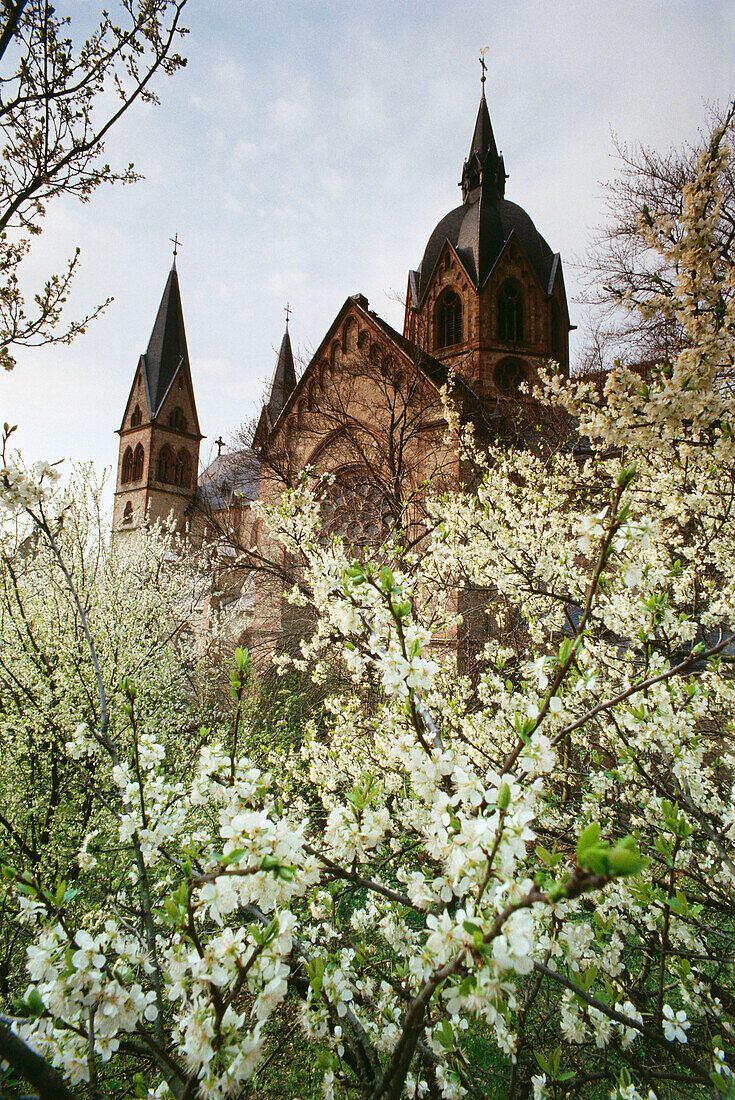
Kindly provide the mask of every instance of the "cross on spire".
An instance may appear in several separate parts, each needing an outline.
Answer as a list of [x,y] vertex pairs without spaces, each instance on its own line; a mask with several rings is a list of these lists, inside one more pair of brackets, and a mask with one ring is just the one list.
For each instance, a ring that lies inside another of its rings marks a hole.
[[175,263],[180,243],[178,238],[178,234],[176,233],[174,238],[170,238],[171,244],[172,242],[174,246],[173,255],[174,264]]
[[486,74],[487,66],[484,59],[484,54],[488,51],[489,47],[485,47],[480,50],[480,55],[479,60],[481,67],[481,80],[483,93],[484,95],[484,87],[486,80]]
[[225,446],[225,442],[220,435],[214,442],[218,447],[218,459],[221,455],[222,447]]
[[286,320],[286,329],[288,330],[289,319],[292,311],[288,302],[285,308]]

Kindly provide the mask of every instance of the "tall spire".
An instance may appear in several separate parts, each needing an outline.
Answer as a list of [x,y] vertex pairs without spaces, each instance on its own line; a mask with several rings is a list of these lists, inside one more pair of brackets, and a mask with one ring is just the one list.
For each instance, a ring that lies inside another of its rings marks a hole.
[[143,357],[151,403],[151,416],[155,417],[179,367],[183,365],[185,370],[189,372],[189,361],[177,272],[174,263],[168,277],[146,352]]
[[489,193],[494,197],[503,198],[506,178],[503,159],[498,153],[485,96],[483,81],[481,98],[469,153],[463,167],[461,184],[463,201],[467,201],[469,194],[482,185],[483,193]]
[[269,398],[266,407],[269,423],[273,425],[294,388],[296,384],[296,376],[288,326],[288,314],[287,317],[286,330],[283,337],[272,381]]

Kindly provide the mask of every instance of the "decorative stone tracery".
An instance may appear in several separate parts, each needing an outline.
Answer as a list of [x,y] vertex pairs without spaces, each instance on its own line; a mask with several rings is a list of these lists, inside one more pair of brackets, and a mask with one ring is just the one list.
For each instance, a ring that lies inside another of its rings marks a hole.
[[327,489],[321,507],[322,524],[321,543],[326,546],[333,536],[339,536],[346,544],[354,546],[356,550],[379,546],[389,534],[392,524],[392,516],[388,503],[379,487],[372,483],[363,470],[342,471]]

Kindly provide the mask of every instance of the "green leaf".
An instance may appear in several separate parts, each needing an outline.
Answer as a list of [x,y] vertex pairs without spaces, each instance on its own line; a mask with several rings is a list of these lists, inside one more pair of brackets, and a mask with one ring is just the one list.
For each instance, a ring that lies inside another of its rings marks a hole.
[[467,996],[477,986],[477,979],[475,973],[468,973],[463,979],[459,987],[459,994],[462,996]]
[[552,853],[546,849],[543,845],[537,844],[535,850],[536,855],[545,865],[551,868],[556,867],[562,860],[564,856],[560,853]]
[[445,1018],[442,1022],[440,1033],[440,1040],[443,1046],[448,1049],[452,1048],[454,1045],[454,1035],[451,1026]]
[[29,992],[26,999],[26,1003],[32,1015],[36,1018],[41,1016],[45,1011],[45,1007],[35,987],[32,987]]
[[545,1056],[541,1053],[534,1050],[534,1056],[538,1064],[544,1073],[551,1077],[553,1074],[551,1067]]
[[601,829],[600,822],[593,822],[583,831],[579,838],[576,851],[577,857],[580,863],[583,863],[582,855],[589,849],[593,848],[599,840]]
[[556,882],[547,892],[550,903],[554,903],[561,900],[567,896],[567,888],[565,884]]
[[325,967],[324,960],[319,957],[313,957],[308,964],[308,970],[310,981],[310,985],[314,994],[318,997],[321,991],[323,982],[323,978]]
[[616,477],[616,484],[623,489],[629,485],[636,475],[636,466],[634,462],[620,471]]
[[609,850],[607,856],[610,874],[617,877],[627,876],[636,874],[647,865],[648,860],[640,856],[638,852],[628,847],[618,846]]
[[575,979],[580,988],[585,992],[589,992],[597,977],[598,970],[596,966],[592,966],[586,970],[579,973]]
[[236,849],[221,857],[220,862],[221,866],[226,867],[239,861],[247,852],[247,850],[240,848],[241,849]]

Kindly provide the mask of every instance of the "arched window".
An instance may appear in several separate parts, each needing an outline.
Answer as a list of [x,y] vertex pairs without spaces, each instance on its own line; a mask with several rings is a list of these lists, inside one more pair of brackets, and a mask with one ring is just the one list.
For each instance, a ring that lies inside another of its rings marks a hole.
[[131,427],[135,427],[141,424],[142,420],[142,413],[139,405],[137,403],[130,418],[130,423]]
[[389,505],[379,486],[374,484],[358,470],[345,470],[337,474],[334,481],[325,492],[321,507],[322,530],[320,540],[323,546],[328,545],[334,535],[341,537],[344,542],[356,549],[379,546],[386,538],[393,524]]
[[508,396],[518,390],[526,376],[524,364],[520,359],[509,357],[500,361],[495,368],[494,375],[494,382],[499,391]]
[[513,282],[506,282],[501,289],[498,298],[498,340],[505,342],[519,342],[524,340],[523,307],[522,297],[518,286]]
[[128,484],[133,478],[133,453],[131,447],[128,446],[125,451],[122,464],[121,477],[121,484]]
[[182,408],[177,406],[170,414],[168,420],[169,426],[175,430],[184,431],[186,430],[186,422]]
[[133,518],[133,509],[132,502],[128,501],[125,506],[122,519],[122,524],[132,524]]
[[138,444],[134,453],[133,462],[132,479],[136,481],[143,479],[143,474],[145,453],[142,444]]
[[461,342],[462,336],[462,308],[461,299],[453,290],[448,289],[440,297],[436,307],[435,342],[435,348],[443,348]]
[[165,445],[159,453],[157,472],[157,480],[160,482],[169,483],[172,479],[174,471],[171,450]]
[[190,461],[188,453],[184,450],[180,450],[176,459],[174,475],[174,481],[177,486],[188,487],[190,483]]

